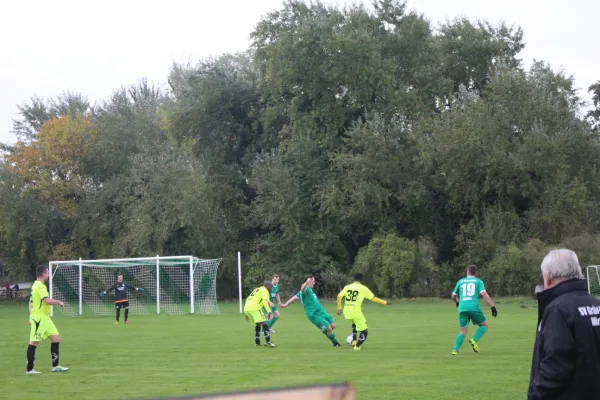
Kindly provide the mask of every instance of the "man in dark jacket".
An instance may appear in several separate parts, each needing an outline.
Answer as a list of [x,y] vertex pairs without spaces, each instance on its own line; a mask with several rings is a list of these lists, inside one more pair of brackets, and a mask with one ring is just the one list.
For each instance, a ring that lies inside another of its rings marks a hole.
[[528,400],[565,400],[569,399],[586,400],[600,400],[600,301],[588,293],[577,256],[572,250],[560,249],[549,252],[544,259],[541,266],[545,290],[538,292],[538,328],[534,347],[528,395]]

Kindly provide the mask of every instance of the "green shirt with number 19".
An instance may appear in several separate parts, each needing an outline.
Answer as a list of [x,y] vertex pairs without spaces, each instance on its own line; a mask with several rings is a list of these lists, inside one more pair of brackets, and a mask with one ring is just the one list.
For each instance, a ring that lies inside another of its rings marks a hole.
[[458,312],[471,311],[481,311],[479,300],[480,293],[486,290],[482,280],[473,276],[468,276],[458,281],[454,290],[453,293],[458,296],[459,302]]

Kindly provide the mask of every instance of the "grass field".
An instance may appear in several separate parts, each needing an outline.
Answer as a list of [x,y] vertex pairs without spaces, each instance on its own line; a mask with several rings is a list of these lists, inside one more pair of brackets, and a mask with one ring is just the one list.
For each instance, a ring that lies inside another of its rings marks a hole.
[[[361,352],[354,352],[349,345],[336,349],[304,316],[301,305],[295,304],[284,310],[272,336],[277,348],[255,348],[253,341],[253,327],[237,313],[237,304],[220,303],[223,315],[205,316],[130,316],[131,325],[114,325],[114,318],[54,318],[62,337],[61,364],[72,369],[67,375],[50,373],[49,341],[42,342],[36,354],[36,369],[44,373],[38,376],[25,376],[25,354],[29,332],[26,303],[0,305],[0,318],[3,334],[0,359],[0,383],[3,399],[36,399],[40,392],[57,399],[126,399],[189,395],[252,388],[263,388],[349,381],[357,387],[358,399],[456,399],[460,397],[495,399],[517,399],[525,397],[538,310],[534,301],[497,301],[499,317],[490,320],[490,329],[481,341],[479,354],[473,353],[466,340],[458,357],[449,355],[457,330],[456,307],[449,301],[397,301],[391,308],[368,303],[363,307],[369,323],[369,338]],[[341,342],[351,332],[342,317],[336,317],[337,332]],[[334,316],[335,304],[325,302],[326,309]]]

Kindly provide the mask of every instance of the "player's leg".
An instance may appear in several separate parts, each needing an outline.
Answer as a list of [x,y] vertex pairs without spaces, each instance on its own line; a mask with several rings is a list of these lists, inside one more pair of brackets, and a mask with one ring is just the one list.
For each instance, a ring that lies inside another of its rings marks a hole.
[[368,327],[366,319],[362,313],[353,319],[354,324],[355,322],[357,333],[357,342],[353,349],[360,350],[363,343],[367,340],[368,334]]
[[51,349],[52,369],[53,372],[67,372],[70,368],[61,367],[59,363],[59,353],[60,337],[59,333],[52,320],[48,318],[47,328],[45,334],[51,340],[51,344],[50,351]]
[[323,334],[329,338],[328,333],[329,328],[329,324],[327,320],[325,319],[323,314],[319,313],[317,313],[310,316],[309,317],[309,321],[319,329]]
[[471,312],[471,318],[474,324],[479,326],[473,338],[468,340],[475,352],[479,352],[478,343],[482,337],[487,331],[488,327],[488,323],[482,311]]
[[466,312],[460,312],[459,315],[459,327],[460,329],[458,334],[457,334],[453,348],[452,355],[457,355],[463,343],[468,331],[468,326],[470,322],[470,318]]
[[357,332],[356,325],[353,320],[351,320],[352,324],[352,346],[356,346],[357,342]]
[[123,306],[125,310],[124,313],[124,320],[125,324],[128,324],[129,306],[129,302],[127,301],[123,303],[122,304],[122,308]]
[[261,327],[260,323],[256,322],[254,318],[259,318],[259,313],[256,311],[246,311],[245,313],[248,318],[249,321],[254,324],[255,340],[255,342],[256,346],[260,346],[260,339]]
[[265,339],[265,346],[274,347],[276,346],[271,342],[270,329],[267,322],[267,314],[265,308],[258,310],[254,316],[254,320],[257,322],[258,330],[258,338],[257,345],[260,345],[260,329],[262,328]]
[[116,320],[115,324],[117,324],[119,323],[120,315],[121,304],[119,303],[115,303],[116,313]]
[[27,350],[27,359],[26,374],[30,375],[39,374],[39,372],[35,371],[34,368],[35,354],[37,347],[42,339],[42,334],[43,333],[39,332],[40,322],[39,318],[30,318],[30,339],[29,344]]
[[270,333],[270,329],[266,320],[262,322],[262,324],[263,334],[265,338],[265,346],[273,347],[275,346],[271,341]]
[[331,341],[334,347],[338,347],[341,346],[334,332],[336,326],[335,323],[334,319],[327,313],[325,313],[323,317],[328,324],[328,328],[326,332],[326,334],[327,338]]
[[280,317],[280,314],[277,307],[275,305],[272,309],[272,318],[266,322],[271,330],[271,334],[275,332],[271,329]]

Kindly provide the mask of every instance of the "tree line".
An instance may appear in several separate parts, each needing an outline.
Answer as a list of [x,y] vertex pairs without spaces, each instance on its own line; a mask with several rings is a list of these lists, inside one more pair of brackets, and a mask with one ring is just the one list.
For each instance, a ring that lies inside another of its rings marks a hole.
[[518,55],[524,47],[523,31],[517,27],[458,18],[437,26],[399,0],[375,0],[371,7],[356,5],[341,8],[293,0],[261,19],[251,33],[251,48],[239,54],[226,54],[190,65],[172,65],[165,88],[142,79],[136,84],[115,90],[109,98],[92,105],[83,94],[65,93],[53,99],[32,98],[21,106],[13,127],[18,143],[4,146],[0,164],[0,262],[12,277],[32,276],[35,265],[51,260],[193,254],[202,258],[224,257],[218,276],[220,298],[235,297],[237,287],[235,253],[243,251],[245,286],[252,286],[276,271],[293,286],[308,273],[317,274],[321,295],[335,293],[354,270],[364,272],[374,289],[383,296],[446,296],[468,264],[476,264],[493,295],[528,295],[540,280],[539,264],[550,247],[566,246],[577,251],[584,265],[600,260],[600,141],[600,81],[589,87],[594,103],[587,109],[570,76],[538,60],[527,70]]

